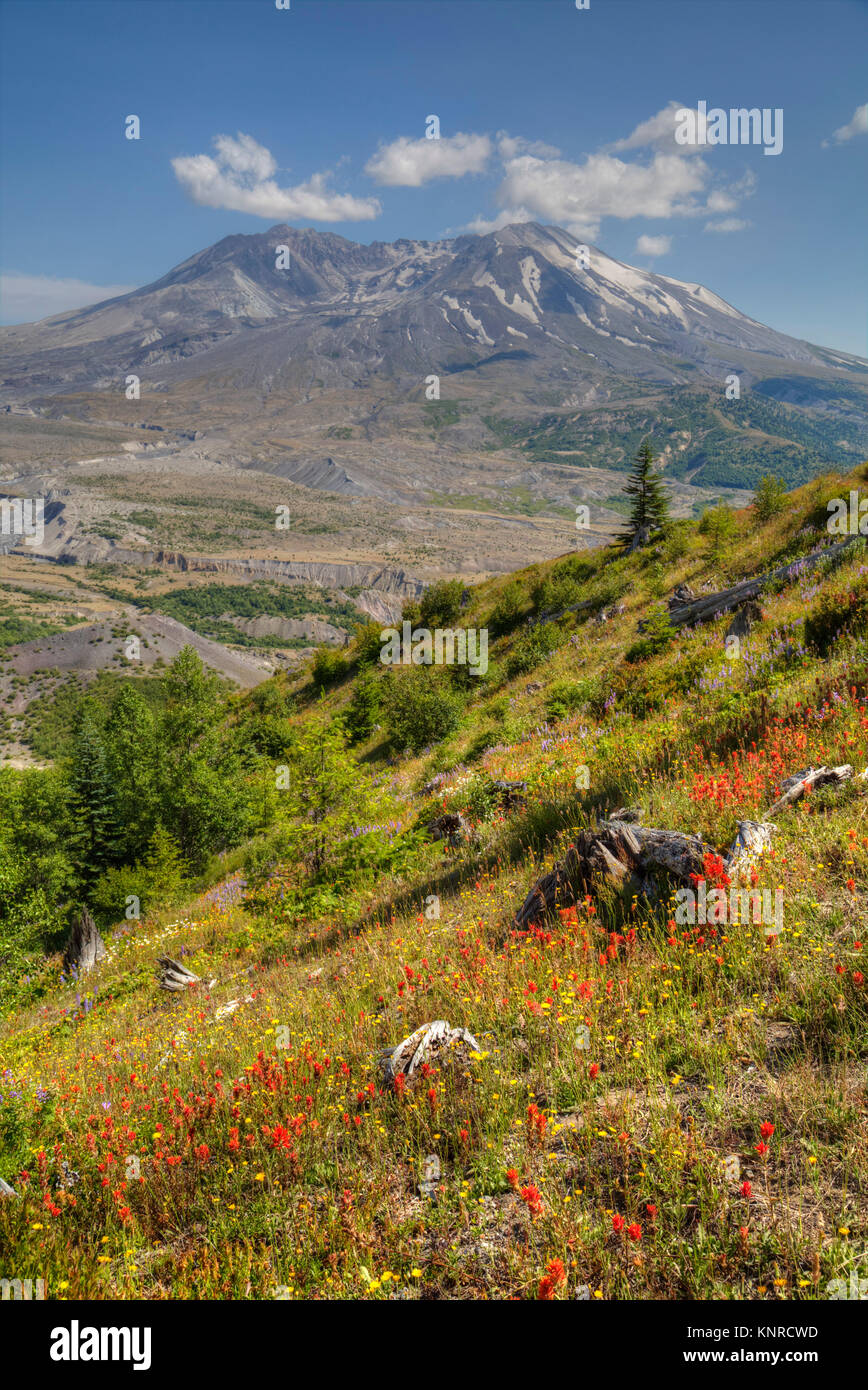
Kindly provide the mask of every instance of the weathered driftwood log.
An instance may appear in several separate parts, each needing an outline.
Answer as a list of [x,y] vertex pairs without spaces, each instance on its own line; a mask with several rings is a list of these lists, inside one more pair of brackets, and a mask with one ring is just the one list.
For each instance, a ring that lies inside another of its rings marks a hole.
[[525,805],[527,789],[526,781],[499,779],[494,781],[493,788],[499,795],[499,803],[502,809],[506,810],[519,809]]
[[247,1003],[254,1002],[254,995],[243,997],[231,1000],[216,1009],[214,1015],[213,1022],[220,1022],[225,1018],[231,1016],[238,1008]]
[[853,778],[853,769],[851,765],[841,765],[834,767],[809,768],[784,780],[781,785],[782,795],[766,813],[766,819],[798,801],[807,791],[829,785],[842,783]]
[[397,1045],[382,1052],[378,1060],[386,1084],[393,1085],[397,1075],[402,1074],[409,1082],[424,1062],[442,1062],[448,1057],[466,1057],[468,1052],[481,1050],[475,1037],[465,1028],[452,1028],[446,1020],[440,1019],[421,1026]]
[[65,948],[63,961],[65,969],[74,970],[80,975],[87,974],[106,953],[106,948],[89,910],[85,907],[72,928]]
[[[681,603],[669,604],[669,620],[674,627],[699,624],[712,620],[750,600],[756,599],[765,586],[775,579],[794,572],[812,568],[819,563],[839,555],[855,538],[852,537],[825,548],[810,555],[791,561],[772,570],[742,581],[728,589]],[[639,631],[644,626],[640,622]]]
[[67,1190],[71,1189],[78,1185],[80,1181],[80,1174],[70,1166],[65,1159],[61,1161],[61,1176],[59,1182],[59,1186]]
[[182,1047],[188,1041],[188,1035],[186,1031],[182,1030],[175,1035],[170,1041],[170,1049],[160,1060],[156,1065],[156,1069],[160,1069],[166,1065],[173,1057],[176,1047]]
[[[209,1026],[213,1026],[233,1014],[241,1005],[254,1002],[254,995],[232,1000],[215,1010]],[[172,1037],[170,1049],[160,1060],[157,1064],[157,1069],[161,1069],[174,1056],[176,1047],[182,1047],[188,1042],[188,1034],[186,1030],[180,1030]],[[210,989],[216,984],[216,979],[211,979],[206,986]],[[173,989],[178,986],[166,986]]]
[[158,958],[157,967],[157,974],[160,986],[166,990],[175,991],[181,991],[195,986],[201,983],[201,978],[182,965],[167,956]]
[[433,840],[437,841],[445,839],[451,847],[456,847],[471,834],[470,826],[460,813],[445,813],[428,824],[427,829]]
[[554,621],[568,614],[578,613],[592,609],[597,601],[592,599],[581,601],[558,610],[548,610],[532,616],[528,619],[527,626],[534,626],[541,623]]
[[747,872],[761,856],[770,848],[772,836],[778,827],[768,821],[758,822],[746,820],[738,822],[736,835],[725,862],[728,875],[737,872]]
[[632,878],[637,882],[655,870],[665,870],[687,886],[691,875],[702,873],[704,855],[708,849],[699,837],[673,831],[644,827],[637,823],[614,819],[600,821],[596,829],[580,831],[565,857],[535,883],[514,918],[514,926],[521,930],[538,921],[557,907],[572,905],[579,897],[592,893],[605,884],[620,888]]

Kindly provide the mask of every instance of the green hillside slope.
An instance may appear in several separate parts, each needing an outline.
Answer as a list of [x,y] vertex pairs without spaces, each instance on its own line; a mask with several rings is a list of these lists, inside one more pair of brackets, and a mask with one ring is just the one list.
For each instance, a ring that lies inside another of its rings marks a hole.
[[[0,1174],[20,1198],[0,1199],[0,1263],[68,1298],[828,1298],[831,1280],[868,1275],[868,1156],[866,1115],[865,872],[868,856],[868,574],[863,537],[816,564],[807,559],[829,544],[827,500],[868,488],[867,469],[807,483],[768,522],[746,509],[733,524],[681,522],[637,554],[587,550],[474,587],[440,584],[404,615],[418,628],[488,632],[488,669],[382,664],[379,627],[360,628],[355,644],[242,695],[225,695],[188,651],[162,677],[158,700],[113,685],[81,702],[73,738],[50,770],[0,770]],[[700,597],[790,563],[762,592],[750,632],[727,640],[732,612],[696,627],[673,628],[666,603],[680,585]],[[613,867],[599,848],[602,818],[625,846],[651,828],[694,836],[692,878],[647,862]],[[64,973],[61,952],[70,921],[87,903],[103,933],[108,953],[83,979]],[[413,1074],[392,1076],[381,1054],[436,1019],[470,1034],[420,1056]],[[773,811],[788,777],[824,767],[850,770]],[[764,851],[729,859],[740,823],[772,821]],[[160,956],[187,967],[199,982],[172,994],[154,976]],[[549,907],[522,904],[557,861],[563,865]],[[719,889],[725,913],[689,921],[685,892],[704,902]],[[729,889],[755,890],[772,915],[733,910]]]

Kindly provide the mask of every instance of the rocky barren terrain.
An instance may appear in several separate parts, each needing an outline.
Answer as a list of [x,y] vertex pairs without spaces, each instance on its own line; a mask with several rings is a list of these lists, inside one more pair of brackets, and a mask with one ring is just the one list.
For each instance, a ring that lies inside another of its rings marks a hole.
[[[556,228],[526,222],[483,236],[360,245],[331,234],[279,225],[264,233],[226,237],[132,294],[36,323],[0,329],[0,496],[45,499],[44,535],[0,537],[6,618],[29,621],[28,588],[60,570],[71,577],[60,631],[45,637],[51,649],[5,640],[17,675],[16,711],[40,659],[62,668],[79,659],[82,672],[116,666],[118,653],[73,615],[83,582],[93,601],[114,603],[109,622],[148,624],[155,654],[170,640],[153,629],[162,599],[180,584],[273,585],[321,595],[307,610],[275,601],[241,613],[216,601],[196,639],[204,661],[243,686],[282,663],[293,664],[322,639],[339,645],[366,617],[387,624],[434,578],[459,573],[468,583],[609,541],[623,526],[625,472],[642,438],[652,435],[674,516],[694,516],[718,497],[743,507],[762,472],[799,484],[829,466],[852,467],[868,422],[868,362],[783,336],[745,316],[707,288],[627,266]],[[288,248],[288,268],[276,268],[278,247]],[[740,399],[726,398],[735,373]]]

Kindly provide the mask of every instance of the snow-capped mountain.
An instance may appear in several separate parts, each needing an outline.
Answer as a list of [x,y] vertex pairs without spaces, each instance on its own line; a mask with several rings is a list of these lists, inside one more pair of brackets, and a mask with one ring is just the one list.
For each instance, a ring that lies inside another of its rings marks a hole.
[[[641,438],[652,435],[670,475],[704,486],[749,487],[770,468],[794,484],[830,467],[856,464],[868,435],[868,361],[785,336],[753,320],[705,287],[628,266],[560,229],[522,222],[482,236],[360,245],[331,234],[279,225],[261,234],[231,236],[186,260],[161,279],[125,296],[33,324],[0,329],[0,400],[12,409],[167,432],[181,438],[218,437],[220,461],[283,471],[305,485],[350,493],[454,486],[471,463],[507,450],[510,458],[567,467],[624,468]],[[138,377],[141,395],[129,399],[124,384]],[[726,392],[736,374],[736,399]]]
[[315,361],[323,385],[464,370],[509,356],[524,378],[567,367],[579,389],[609,372],[649,382],[686,382],[695,371],[719,380],[721,371],[742,369],[752,378],[764,365],[744,356],[752,354],[812,373],[845,372],[864,382],[868,368],[863,360],[793,339],[750,319],[707,288],[628,266],[594,247],[583,248],[564,230],[529,223],[438,242],[401,241],[363,246],[331,234],[278,225],[261,234],[232,236],[191,257],[159,280],[125,296],[29,325],[3,329],[4,390],[17,396],[28,379],[31,395],[73,388],[106,388],[117,374],[135,372],[170,384],[175,378],[240,369],[248,385],[275,382],[289,362]]

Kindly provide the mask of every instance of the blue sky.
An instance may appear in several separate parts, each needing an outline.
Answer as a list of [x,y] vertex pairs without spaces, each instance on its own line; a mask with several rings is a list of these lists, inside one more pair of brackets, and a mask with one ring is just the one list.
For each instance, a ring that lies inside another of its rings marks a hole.
[[[580,12],[572,0],[292,0],[288,12],[265,0],[3,0],[0,79],[4,181],[2,225],[3,322],[41,317],[157,278],[183,259],[230,233],[261,231],[278,221],[330,230],[354,240],[432,239],[514,218],[557,223],[622,260],[712,288],[746,313],[784,332],[866,356],[866,204],[868,3],[852,0],[594,0]],[[722,144],[684,151],[672,139],[673,110],[705,101],[709,108],[755,107],[783,110],[783,151],[766,156],[761,145]],[[133,113],[141,120],[141,139],[126,140],[123,122]],[[427,116],[439,116],[441,141],[424,140]]]

